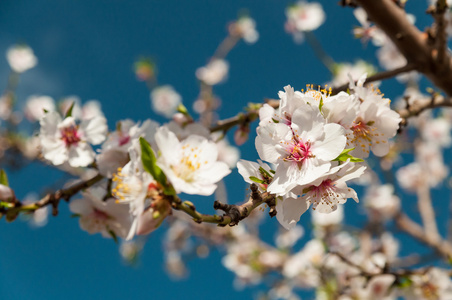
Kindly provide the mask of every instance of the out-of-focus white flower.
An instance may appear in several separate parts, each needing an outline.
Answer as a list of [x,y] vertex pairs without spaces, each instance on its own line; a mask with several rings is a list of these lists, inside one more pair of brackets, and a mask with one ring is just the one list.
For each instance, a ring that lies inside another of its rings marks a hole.
[[176,112],[179,105],[182,101],[181,95],[175,91],[173,87],[169,85],[164,85],[166,86],[161,86],[153,89],[150,95],[152,108],[157,113],[169,118]]
[[60,111],[62,115],[65,115],[72,106],[72,116],[77,119],[86,120],[91,119],[95,117],[105,117],[101,109],[101,105],[99,101],[95,100],[88,100],[82,107],[80,98],[76,96],[67,96],[63,100],[59,102],[58,106]]
[[370,213],[372,217],[379,220],[383,219],[384,220],[392,218],[398,211],[400,207],[400,199],[394,195],[394,187],[390,184],[386,184],[382,185],[371,185],[367,191],[365,198],[366,206],[370,209]]
[[317,287],[320,283],[320,274],[318,269],[321,265],[324,257],[325,251],[324,246],[320,240],[315,239],[306,243],[303,249],[299,252],[287,259],[284,265],[282,273],[285,277],[294,281],[298,286],[305,287]]
[[304,1],[300,1],[295,4],[290,6],[286,10],[286,14],[287,20],[285,24],[285,28],[287,32],[293,34],[295,41],[299,43],[303,42],[304,36],[303,32],[312,31],[318,28],[324,23],[325,19],[325,13],[320,3],[314,2],[309,3]]
[[304,228],[298,225],[291,229],[292,230],[287,230],[283,229],[279,232],[276,238],[276,245],[280,248],[286,248],[291,247],[303,236],[304,232]]
[[110,198],[103,202],[103,197],[105,193],[105,189],[101,187],[91,187],[90,189],[82,193],[83,198],[71,201],[70,206],[69,205],[71,211],[79,216],[80,227],[91,234],[99,232],[104,237],[112,237],[113,234],[124,239],[129,231],[131,223],[128,207],[117,203],[114,198]]
[[359,79],[363,74],[367,73],[368,75],[372,75],[376,73],[377,69],[371,64],[367,62],[362,60],[357,60],[354,64],[348,63],[338,63],[334,65],[333,79],[330,84],[334,86],[340,86],[349,83],[350,77],[355,81]]
[[129,149],[132,145],[132,142],[137,140],[141,136],[153,146],[155,146],[154,135],[159,124],[150,120],[146,120],[141,124],[136,124],[130,120],[124,120],[117,123],[116,130],[108,135],[107,140],[102,144],[102,148],[100,152],[96,157],[96,161],[98,166],[99,171],[103,176],[112,177],[112,175],[119,167],[123,167],[129,160]]
[[240,158],[240,150],[236,147],[230,145],[226,138],[222,138],[216,142],[216,144],[218,148],[218,161],[221,161],[226,163],[230,169],[235,168],[237,163]]
[[[46,225],[48,221],[49,210],[49,206],[43,206],[33,212],[29,221],[30,226],[35,227],[42,227]],[[39,200],[37,195],[33,193],[27,195],[23,201],[24,206],[25,205],[36,202]]]
[[7,50],[6,57],[8,62],[10,66],[13,71],[18,73],[22,73],[34,67],[37,63],[37,59],[32,50],[29,46],[25,45],[16,45],[11,47]]
[[242,37],[245,42],[249,44],[252,44],[256,42],[259,38],[259,34],[256,30],[256,25],[255,20],[248,16],[242,16],[235,22],[231,23],[229,27],[229,31],[231,35],[236,36],[236,35]]
[[368,41],[371,40],[375,46],[382,46],[386,41],[388,39],[386,35],[382,30],[375,26],[372,26],[364,9],[358,6],[353,12],[354,16],[360,23],[363,27],[355,27],[353,30],[354,36],[361,39],[364,44],[367,44]]
[[421,128],[421,135],[424,140],[428,143],[439,146],[444,147],[448,147],[452,144],[451,131],[451,126],[449,121],[445,118],[434,118],[436,119],[431,119],[426,122]]
[[229,64],[225,60],[221,59],[213,59],[205,67],[201,67],[196,70],[196,77],[201,81],[208,85],[215,85],[226,80],[228,73],[229,68]]
[[94,161],[95,154],[90,144],[96,145],[101,143],[105,138],[108,130],[105,118],[101,117],[96,117],[89,120],[84,120],[78,125],[73,117],[68,117],[63,120],[58,112],[48,112],[40,121],[41,128],[39,136],[41,141],[42,152],[44,157],[55,165],[60,165],[67,161],[73,167],[85,167]]
[[13,190],[8,186],[1,184],[0,185],[0,201],[5,201],[7,202],[13,200],[14,196],[15,198]]
[[338,206],[336,210],[328,214],[322,213],[316,210],[312,210],[311,212],[311,216],[312,222],[315,227],[325,227],[334,226],[339,224],[343,221],[344,215],[344,210],[343,206]]
[[410,297],[409,299],[421,300],[424,299],[452,299],[452,282],[448,271],[437,268],[430,268],[425,274],[413,275],[410,278],[413,282],[409,289],[408,288],[406,292],[406,296]]
[[222,179],[225,176],[230,173],[228,166],[223,162],[218,161],[218,148],[215,143],[197,135],[191,135],[182,141],[179,141],[175,134],[166,127],[161,127],[156,132],[155,139],[161,153],[161,155],[158,159],[158,163],[173,186],[178,193],[182,192],[190,194],[211,195],[217,187],[215,183]]
[[49,112],[57,110],[56,109],[55,103],[52,97],[46,96],[30,96],[27,100],[24,108],[24,112],[25,116],[28,120],[32,122],[40,120],[45,114],[45,111]]

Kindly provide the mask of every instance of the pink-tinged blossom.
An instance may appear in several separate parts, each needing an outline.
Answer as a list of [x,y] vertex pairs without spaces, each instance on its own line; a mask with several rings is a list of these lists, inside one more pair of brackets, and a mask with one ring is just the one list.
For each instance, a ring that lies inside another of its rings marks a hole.
[[338,166],[331,168],[331,170],[315,179],[312,183],[297,186],[291,191],[297,195],[303,195],[296,197],[287,197],[282,200],[278,198],[276,207],[277,213],[277,218],[281,225],[288,229],[292,228],[299,220],[302,214],[312,205],[313,209],[321,213],[331,213],[337,209],[338,204],[344,204],[348,198],[352,198],[357,202],[359,201],[356,192],[347,186],[346,181],[356,178],[363,174],[365,166],[350,165],[349,161]]
[[159,124],[150,120],[147,120],[140,124],[127,119],[119,122],[118,123],[115,131],[109,134],[106,141],[102,144],[102,148],[100,152],[96,157],[96,160],[100,173],[105,176],[110,177],[119,167],[123,167],[129,160],[129,149],[132,145],[132,142],[136,140],[140,137],[142,137],[155,147],[154,135]]
[[[135,140],[133,144],[129,149],[130,160],[123,168],[119,168],[117,173],[113,177],[113,181],[112,194],[120,204],[128,204],[129,210],[132,220],[132,224],[126,238],[128,240],[132,239],[135,234],[147,234],[158,227],[163,220],[167,215],[167,213],[158,214],[154,214],[152,203],[154,197],[158,197],[160,190],[159,186],[152,176],[144,170],[141,160],[141,152],[138,140]],[[155,219],[159,219],[157,223]]]
[[81,228],[91,234],[97,233],[101,233],[103,237],[112,237],[112,233],[118,237],[125,238],[131,225],[128,207],[116,203],[115,198],[109,198],[104,201],[105,189],[101,187],[93,187],[82,193],[83,198],[74,200],[72,200],[69,207],[72,213],[79,215],[79,223]]
[[8,202],[14,199],[15,198],[13,190],[8,186],[1,184],[0,185],[0,201],[3,201]]
[[55,103],[52,97],[46,96],[39,96],[33,95],[35,96],[30,96],[27,100],[24,108],[24,112],[25,116],[29,121],[34,122],[40,120],[44,116],[46,111],[48,112],[57,110],[56,109]]
[[371,218],[375,220],[385,220],[390,219],[399,211],[400,205],[400,200],[394,193],[394,187],[390,184],[386,184],[384,185],[371,185],[366,194],[364,200],[369,211]]
[[362,76],[355,87],[353,80],[350,87],[361,102],[358,115],[350,127],[351,132],[347,133],[347,148],[356,148],[350,153],[356,157],[363,158],[369,157],[370,149],[377,156],[385,156],[389,151],[389,146],[388,139],[395,136],[399,127],[401,120],[400,115],[389,107],[389,99],[383,97],[379,91],[364,86],[365,76]]
[[196,71],[196,77],[201,81],[208,85],[215,85],[225,81],[227,77],[229,69],[229,64],[225,60],[221,59],[212,59],[206,66],[198,68]]
[[210,195],[215,191],[217,182],[230,173],[228,166],[223,162],[218,161],[218,149],[216,144],[203,137],[196,135],[191,135],[180,142],[175,134],[165,127],[161,127],[156,132],[155,139],[161,153],[161,155],[158,159],[158,164],[162,169],[170,182],[178,193],[183,192],[189,194]]
[[[260,191],[264,193],[269,185],[264,182],[268,182],[272,179],[267,175],[271,173],[271,167],[259,160],[258,159],[258,163],[253,162],[241,159],[237,164],[237,168],[239,173],[247,183],[252,184],[254,183],[258,185]],[[249,177],[254,177],[258,179],[263,181],[263,183],[257,183]],[[263,172],[259,171],[261,167],[265,171]]]
[[17,73],[22,73],[34,67],[37,63],[37,59],[32,50],[29,46],[25,45],[16,45],[11,47],[7,50],[6,57],[9,64],[12,70]]
[[95,153],[90,144],[97,145],[104,141],[108,130],[105,118],[101,117],[96,117],[89,120],[83,120],[79,125],[73,117],[67,117],[63,120],[57,112],[48,112],[40,121],[40,134],[42,153],[45,158],[55,165],[60,165],[67,161],[71,167],[85,167],[94,161]]
[[376,26],[373,26],[369,20],[367,14],[363,8],[359,7],[352,12],[361,25],[361,27],[358,26],[353,29],[353,33],[355,37],[360,39],[366,45],[369,40],[372,40],[372,43],[376,46],[381,46],[385,43],[388,38],[384,32]]
[[331,163],[330,161],[336,158],[344,149],[346,141],[343,127],[337,124],[326,124],[324,118],[320,113],[318,108],[306,104],[296,109],[291,118],[291,126],[281,123],[269,123],[263,126],[259,126],[257,130],[258,134],[256,138],[256,148],[261,159],[267,161],[276,165],[276,172],[273,180],[268,189],[272,193],[279,195],[284,195],[297,185],[302,185],[313,181],[324,174],[330,169]]
[[173,87],[169,85],[164,85],[166,86],[161,86],[153,89],[150,95],[151,102],[152,108],[155,112],[169,118],[176,112],[179,105],[182,101],[181,95],[175,91]]
[[404,294],[407,298],[416,300],[431,299],[439,300],[440,299],[452,299],[452,282],[450,277],[449,270],[445,270],[431,267],[425,274],[417,274],[410,277],[412,284],[408,290],[407,288]]
[[286,14],[287,20],[285,24],[285,28],[287,32],[293,34],[295,42],[300,43],[304,40],[304,32],[307,32],[315,30],[323,24],[326,18],[325,13],[320,3],[314,2],[309,3],[304,1],[300,1],[290,6],[286,10]]
[[445,118],[436,118],[427,120],[425,124],[421,128],[421,135],[424,140],[428,143],[442,147],[448,147],[452,144],[451,131],[451,126],[449,121]]

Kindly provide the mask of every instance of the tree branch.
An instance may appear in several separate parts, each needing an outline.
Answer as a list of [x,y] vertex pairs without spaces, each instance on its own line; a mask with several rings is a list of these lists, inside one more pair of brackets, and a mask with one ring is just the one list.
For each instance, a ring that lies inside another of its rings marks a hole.
[[415,64],[416,70],[422,73],[432,81],[434,85],[443,90],[447,95],[452,96],[452,71],[452,61],[450,55],[446,52],[444,58],[444,62],[440,64],[435,58],[424,34],[407,19],[405,11],[399,7],[391,0],[356,0],[361,7],[365,10],[370,19],[382,29],[405,57],[409,64]]

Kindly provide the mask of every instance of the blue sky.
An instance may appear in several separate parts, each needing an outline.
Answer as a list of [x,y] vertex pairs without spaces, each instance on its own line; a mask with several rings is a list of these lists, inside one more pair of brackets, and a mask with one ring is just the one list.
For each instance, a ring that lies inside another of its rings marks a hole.
[[[222,119],[234,115],[249,102],[259,102],[268,97],[277,97],[277,92],[289,83],[299,90],[309,83],[324,83],[331,79],[327,69],[316,60],[308,44],[295,45],[291,36],[284,32],[284,10],[289,2],[277,0],[257,1],[199,1],[143,1],[106,0],[86,1],[52,0],[44,1],[26,0],[22,1],[4,0],[0,4],[0,86],[5,87],[9,69],[2,55],[11,44],[25,42],[33,48],[39,60],[38,66],[21,76],[17,95],[20,104],[30,94],[50,95],[56,99],[70,95],[77,95],[84,101],[95,99],[100,100],[111,130],[117,120],[128,118],[138,121],[150,118],[164,122],[150,110],[149,93],[145,85],[136,81],[132,68],[134,61],[141,56],[153,56],[158,66],[158,80],[160,84],[171,84],[182,96],[184,102],[189,109],[199,93],[199,87],[194,74],[195,70],[206,63],[226,34],[226,26],[245,8],[256,21],[260,37],[256,44],[250,45],[240,42],[227,58],[230,64],[229,81],[215,88],[223,103],[220,113]],[[26,223],[18,221],[10,224],[0,221],[3,230],[0,236],[0,299],[102,299],[139,298],[170,299],[181,298],[250,299],[260,287],[237,292],[231,287],[234,275],[221,266],[219,253],[215,251],[206,259],[197,259],[189,262],[190,276],[182,281],[172,281],[164,271],[161,239],[163,230],[153,233],[146,244],[140,266],[133,268],[122,264],[114,241],[90,235],[80,230],[77,220],[70,218],[66,204],[62,202],[60,216],[50,218],[48,226],[32,230]],[[370,60],[376,64],[371,44],[364,50],[361,43],[351,37],[352,26],[359,24],[354,20],[351,8],[342,8],[330,1],[321,1],[327,12],[327,21],[316,33],[328,53],[337,61],[354,61],[357,57]],[[42,186],[51,186],[58,181],[60,173],[40,164],[32,164],[21,171],[9,173],[11,184],[20,199],[30,191],[43,192]],[[244,188],[230,191],[231,202],[241,202],[245,194],[245,186],[235,170],[226,183],[230,186],[238,185]],[[243,158],[253,160],[257,159],[252,134],[250,141],[241,149]],[[422,19],[418,19],[421,29],[431,21],[422,13],[425,2],[414,4],[409,1],[409,8],[421,12]],[[390,97],[400,92],[400,85],[394,82],[381,86],[384,93]],[[198,201],[206,210],[210,209],[212,198],[201,197]],[[264,228],[270,232],[280,225],[272,218]]]

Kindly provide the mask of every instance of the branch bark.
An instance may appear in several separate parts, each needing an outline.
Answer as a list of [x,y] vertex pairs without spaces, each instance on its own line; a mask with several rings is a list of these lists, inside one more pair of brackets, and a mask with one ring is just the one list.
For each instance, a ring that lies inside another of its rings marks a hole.
[[356,0],[359,5],[366,11],[370,19],[378,25],[388,36],[407,60],[409,64],[415,64],[416,70],[422,73],[431,80],[433,84],[444,91],[447,95],[452,96],[452,61],[449,54],[445,52],[444,60],[441,64],[437,61],[433,50],[427,41],[427,36],[407,20],[405,11],[399,7],[391,0]]

